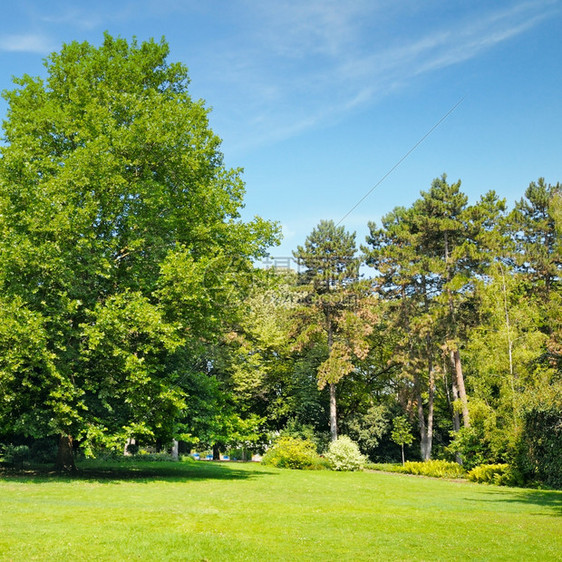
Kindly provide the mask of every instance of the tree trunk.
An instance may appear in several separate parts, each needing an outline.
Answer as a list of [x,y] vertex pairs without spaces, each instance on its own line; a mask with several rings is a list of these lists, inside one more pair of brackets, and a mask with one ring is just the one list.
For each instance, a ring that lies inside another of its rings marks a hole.
[[458,391],[458,396],[460,399],[462,407],[462,415],[464,427],[470,427],[470,422],[467,398],[464,382],[460,353],[457,347],[449,353],[454,370],[454,378],[456,382],[456,386]]
[[429,371],[428,392],[428,403],[427,424],[424,412],[420,380],[418,375],[414,376],[418,417],[418,424],[420,435],[420,445],[422,460],[425,461],[431,459],[433,430],[434,406],[434,369],[430,363]]
[[[453,374],[452,389],[453,401],[452,405],[453,409],[453,431],[457,433],[460,429],[460,417],[457,409],[455,404],[459,398],[459,394],[456,381],[456,378]],[[461,454],[457,452],[455,456],[455,459],[458,464],[462,465],[463,463]]]
[[217,443],[216,442],[213,446],[213,460],[216,461],[220,461],[220,445]]
[[131,445],[136,445],[136,441],[135,438],[131,437],[126,440],[126,441],[124,449],[124,456],[131,456],[132,454],[128,447]]
[[[454,348],[450,352],[450,357],[454,372],[454,380],[455,380],[462,406],[463,425],[468,428],[470,424],[467,399],[460,355],[458,344],[454,343]],[[457,328],[455,316],[455,307],[450,289],[447,289],[448,301],[450,317],[450,321],[452,328],[452,335],[455,339],[457,335]],[[445,230],[444,234],[445,250],[446,278],[448,284],[450,281],[449,258],[448,238],[448,234]]]
[[405,459],[404,448],[404,444],[401,445],[402,457],[402,464],[404,467],[405,463]]
[[179,458],[179,443],[177,440],[173,440],[172,450],[171,455],[173,460],[177,461]]
[[[429,335],[425,338],[428,367],[428,404],[427,425],[424,419],[422,395],[419,378],[416,379],[418,397],[418,414],[421,418],[422,422],[420,426],[421,439],[420,444],[422,460],[426,461],[431,458],[433,430],[434,402],[435,386],[433,360],[432,341]],[[430,309],[425,274],[422,277],[424,300],[424,308],[427,315]]]
[[433,426],[434,416],[434,402],[435,388],[434,371],[433,366],[430,365],[428,387],[428,405],[427,424],[426,437],[425,450],[422,450],[422,459],[425,461],[430,460],[432,451]]
[[60,471],[74,473],[76,470],[73,446],[73,439],[71,435],[61,434],[59,438],[58,451],[56,461],[56,469]]
[[426,447],[427,437],[425,418],[423,408],[423,401],[420,389],[419,378],[416,374],[415,379],[416,397],[418,416],[418,424],[420,435],[420,444],[421,446],[422,458],[426,457],[424,451]]
[[456,379],[453,375],[452,387],[453,403],[452,402],[453,414],[453,430],[457,433],[460,429],[460,419],[459,414],[456,408],[455,404],[459,397],[458,387],[457,386]]
[[337,418],[336,395],[336,387],[335,383],[330,383],[329,387],[330,389],[330,423],[331,441],[337,441]]
[[[330,425],[331,441],[337,441],[337,417],[336,394],[336,386],[333,382],[329,384],[330,396]],[[328,354],[331,354],[333,343],[333,332],[330,314],[329,311],[326,315],[327,327],[327,332]]]

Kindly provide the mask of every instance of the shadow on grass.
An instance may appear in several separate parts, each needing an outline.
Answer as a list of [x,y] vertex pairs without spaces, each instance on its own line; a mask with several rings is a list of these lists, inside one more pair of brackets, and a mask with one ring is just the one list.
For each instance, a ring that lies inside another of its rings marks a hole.
[[[562,491],[556,490],[537,490],[512,488],[494,489],[491,488],[484,491],[488,494],[494,496],[492,499],[483,499],[475,500],[471,497],[471,501],[516,504],[534,505],[550,511],[553,516],[562,517]],[[544,514],[543,510],[540,514]]]
[[230,463],[206,461],[182,462],[154,462],[131,461],[127,462],[107,461],[86,461],[78,464],[78,471],[73,474],[62,474],[46,467],[40,468],[4,471],[0,471],[0,478],[4,480],[15,480],[28,483],[41,483],[47,481],[67,482],[84,481],[92,481],[103,483],[130,481],[149,483],[155,481],[186,482],[192,480],[246,480],[275,473],[250,465],[241,465],[237,463]]

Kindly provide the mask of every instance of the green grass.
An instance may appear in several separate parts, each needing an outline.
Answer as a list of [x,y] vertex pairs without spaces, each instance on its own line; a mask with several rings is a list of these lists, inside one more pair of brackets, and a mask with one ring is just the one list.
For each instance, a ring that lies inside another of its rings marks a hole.
[[275,469],[254,464],[201,462],[197,463],[157,463],[89,464],[77,479],[44,475],[3,475],[0,479],[0,560],[326,560],[562,560],[562,492],[506,488],[376,472],[344,473],[325,471],[305,472]]

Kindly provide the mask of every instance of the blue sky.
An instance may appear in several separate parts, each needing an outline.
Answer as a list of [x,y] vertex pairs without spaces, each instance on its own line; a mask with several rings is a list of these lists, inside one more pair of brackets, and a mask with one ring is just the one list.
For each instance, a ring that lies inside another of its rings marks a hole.
[[[542,176],[551,184],[562,180],[562,0],[511,1],[407,0],[233,0],[229,1],[161,0],[111,1],[21,0],[4,5],[0,33],[0,89],[11,88],[11,76],[44,74],[42,59],[65,42],[86,40],[99,45],[104,32],[140,40],[165,36],[171,47],[170,61],[183,61],[190,69],[192,95],[212,106],[211,126],[222,139],[226,164],[243,168],[247,190],[244,217],[258,215],[281,222],[285,241],[271,255],[288,256],[321,219],[340,220],[460,99],[464,101],[342,222],[363,241],[368,220],[377,220],[398,205],[410,205],[434,178],[446,173],[451,181],[461,180],[472,202],[492,188],[512,206],[530,182]],[[0,102],[0,113],[3,117],[7,106]]]

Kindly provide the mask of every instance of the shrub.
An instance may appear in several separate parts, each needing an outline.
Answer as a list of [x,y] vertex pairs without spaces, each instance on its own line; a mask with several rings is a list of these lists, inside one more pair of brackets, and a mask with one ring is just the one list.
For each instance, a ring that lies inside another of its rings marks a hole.
[[175,462],[175,459],[169,453],[165,452],[150,452],[140,448],[136,454],[129,457],[132,461],[155,462]]
[[311,470],[331,470],[332,468],[330,463],[328,459],[319,455],[317,455],[313,460],[312,465],[308,468]]
[[562,448],[562,400],[558,397],[528,407],[523,413],[523,425],[518,445],[518,451],[516,459],[516,465],[527,481],[540,483],[556,488],[562,488],[562,456],[560,452]]
[[366,459],[360,452],[358,445],[347,436],[340,436],[337,440],[332,442],[329,447],[326,457],[329,462],[332,469],[340,471],[351,471],[360,470],[364,467]]
[[58,447],[56,439],[50,437],[48,438],[38,439],[34,441],[30,448],[29,454],[32,462],[42,464],[54,463],[57,457]]
[[388,418],[390,414],[386,406],[382,405],[371,406],[365,413],[357,413],[348,418],[346,426],[347,428],[346,434],[358,444],[362,452],[373,459],[384,436],[390,429]]
[[488,441],[481,429],[470,425],[470,427],[463,427],[458,431],[453,433],[453,440],[446,449],[447,457],[452,458],[456,456],[460,456],[466,470],[470,470],[475,467],[483,464],[495,461],[490,450]]
[[30,457],[30,453],[28,445],[15,445],[9,444],[4,447],[3,456],[3,463],[9,466],[18,468],[22,468],[24,464],[28,462]]
[[303,424],[294,418],[288,421],[284,429],[281,430],[280,435],[282,437],[291,437],[310,441],[315,444],[316,450],[319,453],[327,448],[330,440],[329,432],[319,432],[315,431],[312,425]]
[[192,456],[188,454],[189,455],[180,455],[179,457],[179,461],[183,463],[195,463],[196,461]]
[[441,460],[428,460],[430,461],[418,462],[406,462],[403,467],[401,467],[400,472],[411,474],[442,478],[461,478],[465,477],[465,471],[458,463]]
[[262,460],[262,464],[273,466],[280,468],[301,469],[316,469],[323,468],[317,453],[314,443],[309,440],[286,436],[282,436],[277,441],[273,447],[267,451]]
[[469,471],[467,475],[468,479],[474,482],[509,486],[522,485],[522,477],[517,471],[507,464],[485,464],[476,467]]
[[126,453],[130,455],[136,455],[139,453],[140,447],[138,444],[134,443],[128,443],[126,446]]
[[367,463],[364,468],[368,470],[388,472],[402,472],[403,467],[401,463]]

